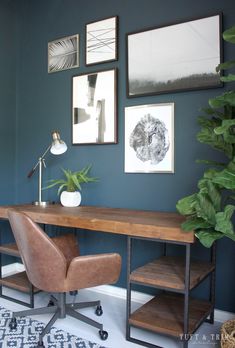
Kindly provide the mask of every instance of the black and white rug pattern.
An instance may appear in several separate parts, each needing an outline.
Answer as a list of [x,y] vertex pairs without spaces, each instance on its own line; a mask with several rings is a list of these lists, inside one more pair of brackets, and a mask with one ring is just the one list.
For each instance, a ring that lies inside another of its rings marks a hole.
[[[10,319],[12,315],[10,311],[0,306],[0,348],[33,348],[37,346],[39,334],[42,330],[45,325],[37,320],[33,320],[29,317],[19,318],[17,320],[17,330],[10,330],[9,325]],[[88,341],[70,334],[62,330],[52,327],[48,334],[43,338],[44,343],[45,347],[52,348],[105,348],[104,346],[100,346],[99,344]]]

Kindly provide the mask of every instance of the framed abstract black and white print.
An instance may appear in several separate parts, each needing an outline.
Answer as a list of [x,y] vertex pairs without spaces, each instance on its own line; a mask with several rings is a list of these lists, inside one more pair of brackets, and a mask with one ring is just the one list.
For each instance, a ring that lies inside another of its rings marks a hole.
[[157,104],[125,107],[125,173],[174,173],[174,103],[163,103],[161,104]]
[[216,72],[216,66],[221,62],[222,58],[221,27],[222,17],[221,13],[212,16],[191,20],[184,22],[150,29],[138,32],[127,34],[127,96],[130,97],[159,94],[187,90],[204,89],[223,86],[220,80],[220,73]]
[[118,50],[117,51],[118,31],[118,17],[112,17],[98,21],[93,22],[86,25],[86,65],[90,65],[100,63],[117,60]]
[[66,37],[55,40],[48,43],[48,72],[50,73],[68,69],[72,68],[79,67],[79,35],[78,34]]
[[73,93],[72,106],[72,144],[104,144],[117,143],[117,108],[116,95],[117,73],[116,69],[110,69],[112,70],[107,70],[78,75],[73,77],[72,82]]

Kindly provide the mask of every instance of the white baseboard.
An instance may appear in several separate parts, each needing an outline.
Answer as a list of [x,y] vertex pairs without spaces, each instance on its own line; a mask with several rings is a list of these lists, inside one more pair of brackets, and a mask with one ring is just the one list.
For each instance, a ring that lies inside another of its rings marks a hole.
[[21,272],[25,270],[24,265],[20,263],[16,263],[18,262],[14,263],[11,264],[7,265],[6,265],[2,267],[2,275],[3,277],[12,275],[13,274],[17,272]]
[[[116,297],[122,299],[122,300],[126,300],[126,289],[124,288],[118,287],[111,285],[101,285],[103,286],[99,286],[88,289],[88,290],[93,291],[110,296]],[[2,274],[3,276],[7,276],[13,274],[17,272],[21,272],[25,270],[24,265],[20,263],[11,263],[13,264],[6,265],[2,267]],[[153,298],[153,296],[141,292],[133,291],[132,291],[131,295],[132,301],[141,304],[143,304],[147,302]],[[215,321],[220,322],[224,322],[228,320],[233,319],[235,318],[235,313],[215,309]]]

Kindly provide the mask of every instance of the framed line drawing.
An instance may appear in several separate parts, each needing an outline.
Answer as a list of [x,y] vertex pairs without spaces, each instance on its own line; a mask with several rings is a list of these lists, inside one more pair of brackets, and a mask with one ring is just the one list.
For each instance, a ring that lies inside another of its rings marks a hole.
[[217,14],[212,16],[191,20],[184,22],[150,29],[139,32],[127,34],[126,38],[127,42],[127,96],[130,97],[159,94],[187,90],[204,89],[222,86],[220,79],[220,74],[216,72],[216,66],[222,61],[222,53],[221,30],[222,14]]
[[117,104],[116,100],[117,70],[112,68],[111,70],[107,70],[74,76],[72,80],[73,95],[72,104],[72,144],[104,144],[117,143]]
[[93,22],[86,25],[86,65],[90,65],[100,63],[117,60],[118,50],[117,51],[118,31],[118,17],[112,17],[98,21]]
[[48,43],[48,72],[50,73],[59,71],[72,68],[79,67],[79,35],[78,34],[66,37],[55,40]]
[[157,104],[126,107],[125,112],[125,173],[174,173],[174,103],[163,103]]

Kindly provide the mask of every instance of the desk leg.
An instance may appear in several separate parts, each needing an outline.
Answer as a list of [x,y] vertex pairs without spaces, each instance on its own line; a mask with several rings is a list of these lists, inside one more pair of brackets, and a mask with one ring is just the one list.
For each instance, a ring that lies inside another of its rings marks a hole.
[[[216,281],[215,268],[211,275],[210,282],[210,301],[212,306],[212,310],[210,316],[208,320],[209,323],[214,324],[214,316],[215,298],[215,279]],[[211,262],[215,267],[216,263],[216,244],[215,241],[211,249]]]
[[131,286],[130,281],[131,265],[132,247],[132,241],[131,237],[128,236],[127,239],[127,293],[126,312],[126,339],[129,340],[130,338],[130,327],[129,320],[131,312]]
[[185,284],[184,303],[184,323],[183,348],[187,348],[188,346],[188,341],[189,337],[188,333],[189,325],[189,301],[190,281],[190,256],[191,248],[190,244],[187,244],[186,246],[186,250],[185,269]]

